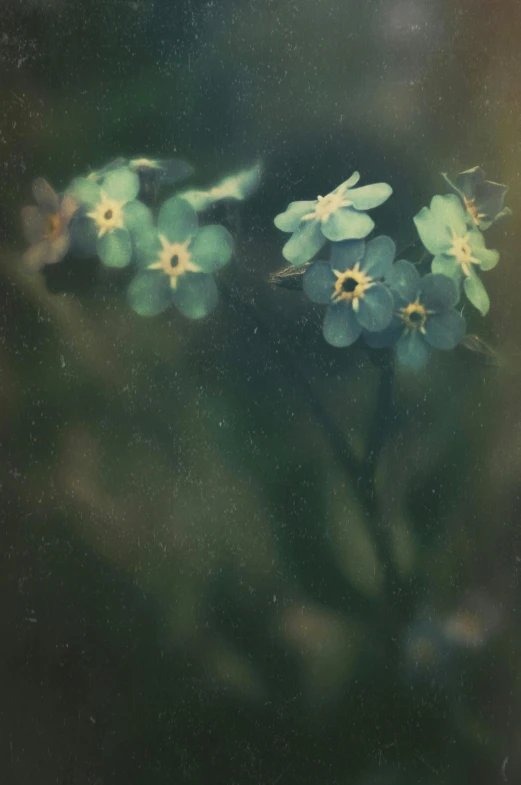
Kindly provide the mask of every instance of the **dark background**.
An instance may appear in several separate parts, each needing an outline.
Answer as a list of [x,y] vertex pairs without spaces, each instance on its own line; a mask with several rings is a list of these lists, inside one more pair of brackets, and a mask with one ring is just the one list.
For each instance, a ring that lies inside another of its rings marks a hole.
[[[521,782],[521,636],[519,623],[521,326],[519,255],[521,8],[517,0],[387,0],[217,1],[4,0],[0,1],[0,510],[0,782],[10,785],[158,785],[174,782],[201,784],[484,785]],[[436,356],[421,377],[397,376],[392,437],[383,448],[377,476],[378,495],[406,598],[387,587],[357,490],[335,448],[339,437],[362,455],[375,408],[378,369],[361,346],[341,352],[326,345],[320,334],[321,313],[295,292],[272,288],[266,279],[281,266],[283,237],[271,221],[292,200],[327,193],[358,168],[365,182],[390,181],[396,194],[373,217],[403,247],[414,237],[412,217],[442,186],[439,171],[457,172],[480,163],[491,179],[511,185],[507,201],[515,216],[487,232],[487,244],[501,251],[501,263],[485,280],[493,304],[486,320],[466,309],[469,329],[493,347],[493,358],[461,349]],[[66,263],[40,277],[23,272],[19,209],[30,201],[31,180],[44,175],[56,188],[119,155],[182,156],[195,165],[194,183],[203,185],[261,159],[266,170],[262,188],[245,206],[220,210],[238,240],[236,259],[218,278],[223,299],[217,312],[201,323],[191,323],[173,311],[153,320],[138,319],[125,305],[126,272],[108,272],[92,262]],[[482,645],[455,649],[419,674],[407,657],[408,632],[426,618],[445,619],[468,596],[486,597],[501,621]]]

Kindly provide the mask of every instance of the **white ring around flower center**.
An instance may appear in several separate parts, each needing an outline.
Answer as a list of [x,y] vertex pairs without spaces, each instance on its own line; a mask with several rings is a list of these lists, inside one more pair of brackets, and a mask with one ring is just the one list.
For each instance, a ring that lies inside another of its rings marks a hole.
[[332,270],[337,279],[334,285],[334,291],[332,295],[333,302],[337,303],[343,300],[352,302],[353,309],[357,312],[359,305],[359,299],[365,296],[366,291],[374,285],[374,281],[362,271],[360,269],[359,261],[354,267],[343,272]]
[[343,188],[342,190],[331,193],[325,196],[317,196],[315,210],[303,216],[302,221],[314,220],[324,222],[340,208],[351,206],[352,202],[344,198]]
[[180,276],[187,272],[201,272],[200,268],[192,261],[192,256],[189,249],[191,238],[182,243],[170,243],[164,235],[159,235],[162,248],[159,254],[157,261],[147,266],[147,270],[161,270],[170,277],[170,284],[173,289],[177,289],[177,283]]
[[472,249],[469,240],[470,232],[463,236],[457,235],[454,230],[451,230],[452,234],[452,244],[448,252],[449,254],[454,256],[457,263],[461,266],[465,276],[469,277],[471,273],[470,268],[470,264],[480,264],[479,260],[472,255]]
[[100,201],[91,212],[87,214],[94,222],[98,230],[98,237],[101,238],[106,233],[114,229],[119,229],[124,228],[123,212],[123,208],[126,202],[110,199],[102,190]]

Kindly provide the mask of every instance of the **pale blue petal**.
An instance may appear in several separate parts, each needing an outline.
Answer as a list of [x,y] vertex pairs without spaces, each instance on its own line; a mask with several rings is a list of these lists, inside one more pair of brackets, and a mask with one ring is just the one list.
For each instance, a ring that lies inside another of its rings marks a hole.
[[361,265],[361,269],[371,278],[384,278],[389,274],[396,250],[395,244],[391,238],[385,235],[381,235],[368,242]]
[[429,349],[418,330],[415,330],[403,335],[399,340],[396,346],[396,353],[398,362],[405,367],[411,370],[420,370],[426,365],[429,355]]
[[157,226],[160,233],[163,234],[170,243],[181,243],[194,236],[198,227],[198,220],[196,212],[190,204],[181,198],[174,196],[164,202],[159,212]]
[[470,244],[473,255],[479,260],[481,269],[485,271],[492,269],[496,266],[500,257],[498,250],[487,249],[481,233],[477,228],[470,233]]
[[158,232],[154,227],[150,227],[149,229],[137,234],[134,239],[136,257],[140,266],[145,267],[158,262],[162,250],[162,246]]
[[333,193],[337,193],[341,191],[345,191],[353,187],[359,182],[360,178],[360,172],[354,172],[350,177],[333,191]]
[[357,263],[361,263],[364,256],[366,244],[364,240],[348,240],[336,243],[332,246],[330,262],[332,268],[341,273],[353,268]]
[[480,311],[483,316],[487,315],[490,305],[489,297],[478,275],[471,268],[471,273],[470,277],[466,277],[464,281],[464,289],[467,297],[472,304]]
[[467,225],[467,214],[459,197],[454,194],[446,195],[435,195],[431,201],[431,211],[433,218],[439,225],[443,225],[450,228],[458,236],[465,236],[468,230]]
[[327,304],[330,302],[335,289],[336,277],[333,272],[330,263],[319,261],[312,264],[306,271],[303,278],[303,289],[305,293],[312,302],[323,304]]
[[180,276],[177,281],[177,285],[176,289],[172,289],[172,298],[176,306],[181,313],[191,319],[201,319],[208,315],[216,306],[218,302],[218,292],[216,284],[212,275],[191,273],[187,272]]
[[364,337],[365,341],[369,347],[377,349],[388,347],[396,343],[404,332],[404,322],[396,316],[393,316],[391,322],[387,328],[379,332],[365,332]]
[[103,192],[112,199],[125,202],[133,201],[137,196],[139,191],[140,183],[138,175],[125,167],[108,172],[103,180],[102,187]]
[[461,280],[463,273],[461,266],[456,262],[455,257],[442,254],[434,257],[431,267],[432,273],[443,275],[453,280],[457,285]]
[[97,245],[97,253],[103,263],[107,266],[120,268],[125,267],[130,263],[132,255],[132,248],[131,239],[129,233],[126,229],[115,229],[98,238]]
[[297,201],[290,203],[286,211],[276,216],[274,220],[275,226],[282,231],[287,232],[292,232],[296,231],[301,221],[303,216],[314,212],[317,204],[317,200],[312,201]]
[[420,285],[420,301],[428,310],[441,311],[454,307],[457,303],[459,299],[459,288],[453,280],[444,275],[436,274],[429,274],[422,279]]
[[66,192],[80,207],[84,207],[89,210],[95,207],[101,199],[101,189],[99,185],[92,181],[85,178],[78,177],[72,181]]
[[383,330],[390,324],[393,314],[393,299],[391,293],[384,284],[375,284],[366,292],[365,296],[358,300],[359,306],[356,315],[359,322],[367,331],[376,332]]
[[414,265],[405,260],[398,260],[391,268],[386,278],[387,282],[391,288],[398,296],[402,300],[406,303],[414,302],[417,296],[420,282],[420,276]]
[[205,273],[211,273],[221,268],[230,262],[233,252],[233,240],[231,235],[223,226],[217,225],[210,225],[204,227],[198,232],[191,245],[190,249],[192,256],[192,260],[201,271]]
[[344,207],[338,209],[322,222],[322,231],[325,237],[331,241],[336,242],[348,239],[360,239],[364,238],[371,232],[374,227],[374,222],[369,216],[350,207]]
[[349,346],[355,342],[362,332],[362,328],[354,314],[352,306],[350,302],[342,301],[341,302],[329,305],[327,309],[323,325],[323,334],[326,341],[333,346],[341,348]]
[[438,254],[443,253],[449,249],[451,245],[452,238],[449,226],[444,223],[440,223],[434,216],[430,209],[424,206],[413,219],[422,242],[429,252],[433,254]]
[[130,285],[127,293],[127,297],[131,308],[137,313],[142,316],[154,316],[165,310],[172,303],[172,292],[168,277],[160,272],[143,272],[137,276]]
[[385,183],[377,183],[350,190],[346,197],[352,202],[354,207],[358,210],[365,210],[372,209],[382,204],[390,197],[393,192],[391,186]]
[[451,309],[444,312],[430,316],[427,320],[425,326],[425,340],[432,346],[438,349],[447,350],[453,349],[458,344],[465,334],[466,325],[464,317],[455,310]]
[[123,217],[125,226],[133,235],[142,233],[153,228],[153,217],[151,211],[140,201],[134,200],[126,204],[123,209]]
[[322,248],[326,241],[319,224],[314,220],[310,220],[302,223],[284,246],[282,252],[284,257],[293,265],[298,266],[308,261]]

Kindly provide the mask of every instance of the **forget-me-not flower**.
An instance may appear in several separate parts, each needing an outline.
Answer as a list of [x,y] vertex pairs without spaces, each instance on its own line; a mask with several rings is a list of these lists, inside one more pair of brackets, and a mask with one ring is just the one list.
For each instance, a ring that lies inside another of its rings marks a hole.
[[95,239],[95,251],[105,265],[112,267],[125,267],[130,263],[133,251],[133,241],[138,234],[152,226],[152,215],[144,204],[136,200],[140,186],[139,176],[125,166],[108,170],[99,184],[87,178],[77,178],[71,183],[68,192],[81,207],[83,216],[87,218],[85,229],[94,229]]
[[511,210],[503,205],[508,190],[508,186],[485,180],[485,175],[481,167],[474,167],[457,175],[453,181],[445,174],[441,174],[453,192],[459,196],[464,206],[471,224],[476,226],[483,231],[500,219],[512,214]]
[[457,287],[453,280],[438,274],[429,274],[421,278],[416,268],[408,261],[400,260],[393,265],[387,277],[394,300],[394,314],[390,325],[380,333],[366,333],[365,339],[370,347],[379,348],[395,345],[398,363],[413,370],[420,370],[425,366],[432,348],[447,350],[453,349],[465,335],[465,318],[453,308],[458,303],[459,295]]
[[209,225],[199,229],[197,214],[188,202],[175,195],[163,204],[158,215],[157,227],[145,232],[137,239],[136,246],[140,271],[129,287],[128,296],[131,307],[139,314],[151,316],[161,313],[173,302],[180,312],[191,319],[198,319],[207,315],[216,306],[218,299],[217,287],[212,273],[224,266],[230,261],[233,251],[233,242],[230,233],[221,225]]
[[363,239],[374,229],[374,221],[364,212],[380,205],[387,200],[392,193],[392,189],[387,183],[378,183],[358,188],[354,188],[360,179],[360,174],[356,171],[350,178],[326,196],[318,196],[317,200],[292,202],[284,212],[276,216],[274,220],[275,226],[285,232],[292,232],[292,236],[283,248],[283,256],[294,265],[300,265],[308,261],[323,247],[327,240],[335,242],[351,239]]
[[303,280],[303,290],[313,302],[328,305],[323,325],[323,334],[327,342],[336,347],[346,347],[355,342],[364,329],[370,331],[381,331],[389,325],[393,312],[393,299],[388,289],[382,281],[390,272],[395,252],[394,242],[388,236],[380,236],[365,244],[364,240],[349,240],[333,244],[330,261],[316,261],[306,270]]
[[450,277],[459,285],[462,281],[467,298],[484,316],[487,312],[490,304],[488,295],[477,273],[476,268],[486,271],[495,267],[499,260],[499,252],[486,248],[481,232],[475,227],[469,226],[465,209],[457,196],[451,194],[442,196],[438,195],[433,197],[430,208],[424,207],[414,218],[417,230],[424,245],[433,256],[432,271]]
[[27,265],[33,269],[41,269],[44,265],[54,264],[62,260],[68,252],[70,246],[69,225],[72,218],[77,209],[77,204],[69,195],[59,196],[43,178],[38,178],[32,185],[33,195],[37,204],[22,208],[22,220],[24,235],[30,245],[23,258]]

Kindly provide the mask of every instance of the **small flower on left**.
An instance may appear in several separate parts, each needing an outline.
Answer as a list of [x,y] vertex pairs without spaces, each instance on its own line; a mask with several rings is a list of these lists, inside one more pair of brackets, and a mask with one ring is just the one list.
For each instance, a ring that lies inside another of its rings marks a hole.
[[159,314],[173,303],[182,314],[193,319],[199,319],[208,315],[218,303],[218,293],[216,284],[212,274],[232,260],[233,242],[230,233],[221,225],[208,225],[199,229],[197,214],[191,205],[182,198],[175,196],[165,201],[158,214],[157,227],[143,233],[136,241],[136,249],[140,271],[129,287],[128,296],[129,302],[134,311],[140,315],[151,316]]
[[106,266],[119,268],[128,266],[132,258],[133,242],[139,234],[152,226],[152,216],[150,210],[141,202],[137,201],[140,184],[138,175],[124,166],[107,172],[100,186],[87,178],[76,178],[67,191],[81,208],[83,218],[87,218],[85,230],[95,229],[95,245],[92,249]]
[[59,196],[43,178],[39,178],[33,182],[32,191],[37,205],[27,206],[22,209],[22,219],[24,235],[30,246],[24,254],[24,260],[30,268],[38,270],[47,265],[58,263],[64,258],[68,251],[70,246],[69,225],[72,217],[77,209],[77,204],[70,195]]

